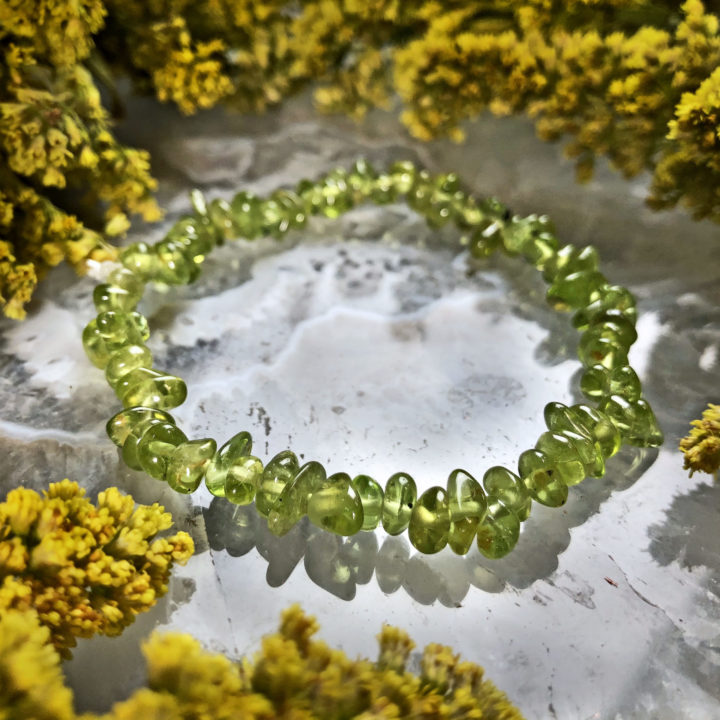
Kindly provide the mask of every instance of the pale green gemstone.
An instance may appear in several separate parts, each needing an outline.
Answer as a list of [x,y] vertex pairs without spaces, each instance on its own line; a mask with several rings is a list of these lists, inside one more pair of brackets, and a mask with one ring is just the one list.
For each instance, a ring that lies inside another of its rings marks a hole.
[[581,362],[587,366],[598,364],[610,369],[626,365],[628,361],[628,353],[627,348],[618,341],[608,337],[599,337],[595,334],[589,334],[587,333],[582,336],[578,349],[578,356]]
[[250,456],[252,449],[252,438],[248,432],[243,431],[235,435],[218,450],[206,469],[205,480],[206,486],[210,493],[218,497],[225,497],[225,482],[228,471],[234,462],[240,458]]
[[638,336],[634,320],[629,319],[622,310],[614,309],[610,309],[595,315],[586,331],[588,333],[594,333],[598,335],[611,338],[628,348],[636,342]]
[[185,434],[172,423],[159,423],[151,426],[143,433],[137,445],[137,455],[142,469],[157,480],[164,480],[170,457],[177,446],[187,441]]
[[117,385],[125,375],[138,368],[150,368],[152,365],[152,355],[149,349],[143,345],[128,345],[114,352],[106,366],[105,373],[107,381],[113,389],[117,389]]
[[554,462],[543,453],[535,448],[521,453],[518,464],[518,470],[520,477],[534,499],[544,505],[555,507],[564,506],[568,496],[568,488]]
[[629,401],[638,400],[641,396],[641,382],[632,367],[624,365],[609,370],[601,365],[596,365],[586,370],[581,379],[581,390],[587,397],[598,400],[614,395],[619,395]]
[[160,420],[152,417],[144,421],[136,423],[132,430],[128,435],[122,447],[122,457],[125,464],[129,467],[135,470],[143,470],[138,452],[139,444],[142,438],[149,428],[158,424],[173,424],[174,420],[169,423],[164,419]]
[[569,438],[559,433],[547,432],[541,435],[537,442],[535,447],[551,461],[565,484],[569,486],[579,484],[585,477],[585,468],[574,445]]
[[311,522],[321,528],[339,535],[346,536],[355,535],[361,528],[364,520],[363,507],[360,497],[352,483],[350,477],[345,473],[334,473],[309,497],[307,514]]
[[506,468],[499,466],[493,466],[484,473],[483,482],[484,489],[488,496],[492,496],[514,512],[521,522],[527,519],[530,513],[532,501],[529,492],[519,477]]
[[308,502],[313,493],[322,487],[326,480],[326,473],[321,463],[310,461],[301,467],[295,478],[284,488],[275,505],[268,516],[268,527],[273,534],[280,536],[285,534],[307,514]]
[[283,490],[297,475],[299,468],[298,459],[292,451],[286,450],[273,457],[265,467],[256,496],[255,502],[257,511],[266,518],[274,506]]
[[448,508],[451,522],[448,537],[448,542],[452,550],[459,555],[464,555],[469,551],[476,534],[477,527],[487,508],[487,499],[480,485],[473,476],[461,469],[456,469],[451,472],[448,479]]
[[382,516],[383,529],[390,535],[397,535],[403,532],[408,527],[413,506],[417,498],[417,490],[416,485],[412,477],[405,473],[400,472],[391,476],[386,485],[383,503]]
[[128,312],[133,310],[141,298],[133,295],[126,290],[106,283],[95,286],[93,293],[93,301],[97,312],[114,311]]
[[185,494],[193,493],[198,487],[204,475],[205,471],[217,448],[216,441],[208,438],[181,443],[172,452],[168,460],[165,479],[170,487],[177,492]]
[[408,531],[410,542],[416,549],[425,554],[433,554],[439,552],[447,545],[450,526],[450,515],[448,507],[448,497],[446,491],[439,487],[432,487],[423,493],[414,504],[411,513]]
[[492,559],[499,559],[508,554],[516,545],[519,537],[520,529],[520,522],[514,512],[498,501],[489,502],[487,510],[477,529],[477,545],[480,552],[486,557]]
[[122,448],[129,436],[139,424],[143,423],[149,420],[154,420],[159,422],[174,423],[172,416],[164,411],[148,407],[132,407],[121,411],[116,414],[110,419],[106,425],[106,431],[109,437],[114,444]]
[[183,255],[196,264],[200,265],[215,246],[215,232],[200,220],[192,216],[185,216],[176,222],[167,234],[167,238],[183,248]]
[[138,278],[142,280],[149,278],[153,273],[157,266],[158,260],[152,249],[146,243],[140,242],[131,245],[122,250],[120,254],[120,260],[124,267]]
[[557,278],[548,289],[546,296],[548,302],[555,310],[564,311],[581,308],[586,306],[598,297],[598,289],[606,283],[606,278],[600,273],[596,271],[579,271]]
[[372,478],[366,475],[358,475],[351,481],[361,501],[363,509],[363,522],[361,530],[366,531],[371,531],[375,529],[380,522],[382,511],[384,494],[381,486]]
[[393,184],[398,193],[405,194],[411,190],[415,182],[417,172],[415,167],[411,162],[405,161],[398,161],[391,164],[388,173]]
[[169,285],[175,285],[188,284],[196,279],[199,273],[199,267],[193,260],[192,255],[184,244],[170,240],[164,240],[153,246],[157,257],[157,265],[152,275],[153,280]]
[[[348,185],[355,193],[359,202],[369,197],[371,192],[378,177],[378,174],[372,165],[364,159],[360,157],[353,165],[347,179]],[[386,183],[391,184],[391,179],[387,174],[384,178]]]
[[125,407],[139,406],[154,407],[161,409],[170,409],[181,405],[187,397],[187,388],[185,383],[181,378],[145,368],[136,368],[120,379],[118,386],[118,393],[122,390],[121,399]]
[[150,331],[148,322],[146,317],[135,311],[129,312],[129,314],[132,321],[144,341],[150,337]]
[[489,256],[502,246],[502,225],[499,221],[488,219],[482,222],[480,226],[470,235],[468,248],[471,255],[475,258],[481,259]]
[[263,463],[255,456],[244,456],[234,460],[229,468],[225,478],[225,498],[236,505],[247,505],[253,501],[263,473]]
[[588,246],[581,248],[568,244],[559,249],[545,264],[543,268],[543,277],[548,282],[552,282],[563,276],[582,271],[596,271],[599,265],[599,255],[594,247]]
[[234,238],[234,229],[232,221],[232,212],[230,204],[226,201],[217,197],[209,203],[207,211],[207,215],[221,237],[226,240]]
[[133,296],[138,297],[138,302],[144,292],[145,284],[138,275],[124,267],[120,267],[112,271],[108,277],[108,284],[124,290]]
[[253,193],[241,192],[235,196],[231,202],[231,209],[234,232],[237,237],[250,240],[259,236],[261,231],[262,215],[261,202]]
[[580,330],[586,330],[595,319],[610,311],[619,312],[633,324],[637,321],[637,314],[635,298],[625,287],[604,284],[597,291],[597,297],[585,307],[578,310],[573,317],[572,325]]
[[643,399],[629,401],[622,397],[613,395],[602,402],[599,409],[607,414],[618,429],[624,441],[628,444],[641,447],[658,447],[663,443],[664,437],[654,413],[648,403]]
[[554,432],[565,430],[571,430],[591,438],[600,448],[605,459],[609,458],[619,450],[621,442],[620,434],[616,426],[605,413],[589,406],[580,404],[567,407],[561,403],[553,402],[547,404],[544,410],[544,416],[548,428]]
[[558,431],[557,434],[566,438],[570,441],[575,449],[587,475],[598,478],[603,476],[605,472],[605,464],[603,455],[599,446],[593,439],[584,434],[569,430]]
[[144,339],[131,314],[114,311],[102,312],[83,329],[82,340],[86,353],[93,364],[100,368],[105,368],[112,354],[122,347],[132,344],[143,344]]

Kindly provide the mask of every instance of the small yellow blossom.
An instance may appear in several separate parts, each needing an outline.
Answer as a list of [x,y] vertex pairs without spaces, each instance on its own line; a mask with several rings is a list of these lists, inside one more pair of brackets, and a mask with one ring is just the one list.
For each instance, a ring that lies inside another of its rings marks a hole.
[[684,468],[689,469],[691,475],[696,471],[708,473],[716,473],[720,468],[720,406],[710,403],[700,419],[693,420],[691,424],[692,428],[687,436],[682,439],[679,447],[685,457]]

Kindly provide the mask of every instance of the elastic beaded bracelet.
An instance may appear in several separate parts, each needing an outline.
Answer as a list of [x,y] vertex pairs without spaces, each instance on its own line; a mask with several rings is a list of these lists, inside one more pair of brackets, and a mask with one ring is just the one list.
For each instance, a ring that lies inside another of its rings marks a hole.
[[[598,270],[598,255],[593,247],[560,246],[547,216],[516,217],[495,199],[478,200],[462,191],[456,174],[432,176],[407,162],[394,163],[387,173],[377,174],[366,161],[358,161],[349,172],[337,169],[318,182],[302,181],[295,190],[278,190],[264,200],[242,191],[229,203],[217,199],[207,205],[199,190],[190,193],[195,212],[177,221],[164,240],[152,246],[137,242],[121,252],[122,267],[111,272],[107,282],[95,287],[94,302],[99,315],[84,328],[83,343],[90,360],[101,369],[125,407],[107,423],[107,432],[129,467],[146,472],[182,494],[195,492],[203,478],[210,493],[242,506],[253,502],[275,535],[285,534],[306,515],[318,527],[344,536],[375,529],[380,524],[392,536],[408,530],[411,544],[422,553],[435,553],[449,545],[456,554],[467,554],[475,537],[481,554],[493,559],[506,555],[517,543],[521,523],[530,515],[532,501],[557,508],[567,501],[568,489],[588,476],[602,477],[606,462],[622,445],[657,446],[664,440],[652,410],[641,394],[641,382],[627,362],[628,350],[637,337],[635,300],[627,289],[610,284]],[[389,477],[384,489],[368,475],[327,474],[321,463],[311,461],[301,465],[290,449],[278,454],[265,465],[252,454],[252,437],[245,431],[234,436],[219,449],[213,439],[188,440],[167,410],[183,404],[187,393],[184,380],[152,368],[152,355],[144,343],[149,337],[148,321],[134,310],[142,297],[145,283],[184,284],[194,280],[207,253],[228,238],[280,237],[304,225],[312,214],[334,218],[367,199],[382,205],[402,198],[434,228],[452,221],[465,234],[463,240],[473,258],[484,258],[499,248],[510,255],[520,255],[538,269],[549,284],[547,300],[555,310],[574,311],[573,324],[581,333],[578,354],[584,368],[580,390],[597,406],[548,403],[544,412],[548,430],[519,458],[517,474],[498,465],[487,470],[481,483],[461,468],[450,473],[446,488],[432,487],[418,496],[414,479],[401,471]]]

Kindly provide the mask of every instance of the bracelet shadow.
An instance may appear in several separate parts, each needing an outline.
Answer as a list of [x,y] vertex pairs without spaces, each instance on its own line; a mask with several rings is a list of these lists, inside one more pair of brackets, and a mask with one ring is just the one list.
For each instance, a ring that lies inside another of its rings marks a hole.
[[224,551],[233,557],[240,557],[255,549],[268,563],[266,581],[271,588],[283,585],[302,562],[307,577],[320,588],[341,599],[349,601],[355,597],[358,585],[370,584],[374,576],[380,590],[387,594],[403,591],[419,604],[428,605],[439,602],[448,607],[459,607],[471,587],[491,593],[519,590],[548,577],[557,569],[559,556],[570,544],[570,529],[580,525],[596,513],[612,492],[628,489],[647,471],[657,456],[658,450],[624,448],[609,464],[608,474],[602,479],[589,478],[572,491],[567,505],[560,510],[534,505],[532,515],[525,523],[517,548],[506,558],[494,561],[485,559],[474,546],[467,556],[457,556],[447,548],[437,555],[427,556],[415,552],[404,536],[386,537],[380,544],[376,533],[366,532],[345,539],[315,527],[305,518],[284,537],[275,537],[253,506],[237,506],[217,497],[202,511],[209,547],[215,551]]

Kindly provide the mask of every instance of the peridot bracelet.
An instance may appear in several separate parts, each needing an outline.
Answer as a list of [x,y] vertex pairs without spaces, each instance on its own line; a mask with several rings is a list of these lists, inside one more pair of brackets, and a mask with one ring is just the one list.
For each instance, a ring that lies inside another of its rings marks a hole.
[[[656,447],[664,440],[650,405],[642,398],[640,380],[627,362],[629,346],[637,339],[635,300],[628,290],[610,284],[598,270],[598,255],[593,247],[560,246],[546,216],[513,217],[496,199],[479,201],[462,191],[454,173],[432,176],[407,162],[396,163],[380,175],[365,161],[358,161],[350,172],[336,170],[317,182],[302,181],[295,191],[280,190],[263,199],[241,191],[230,204],[218,199],[207,205],[198,190],[191,194],[195,213],[177,221],[164,240],[152,246],[137,242],[121,252],[122,267],[111,272],[107,282],[95,287],[94,301],[98,314],[83,331],[83,343],[90,360],[101,369],[125,407],[108,422],[107,431],[128,466],[163,481],[182,494],[195,492],[203,478],[210,493],[242,506],[254,502],[273,533],[283,536],[305,515],[319,527],[344,536],[375,529],[380,523],[388,534],[397,535],[408,529],[410,542],[422,553],[436,553],[448,544],[458,555],[467,553],[476,537],[480,552],[493,559],[506,555],[517,543],[521,523],[529,516],[532,500],[553,507],[565,504],[570,486],[604,474],[606,460],[617,452],[621,444]],[[544,409],[548,430],[519,458],[517,474],[498,466],[488,469],[481,484],[463,469],[451,472],[446,489],[434,486],[418,496],[414,480],[402,471],[391,476],[384,489],[370,476],[336,473],[328,477],[321,463],[310,461],[301,466],[291,450],[279,453],[265,465],[252,454],[252,439],[246,431],[234,436],[218,450],[213,439],[188,440],[167,410],[181,405],[187,394],[183,379],[152,369],[152,355],[144,343],[149,337],[148,321],[135,311],[147,281],[173,285],[193,282],[206,255],[227,238],[279,237],[305,224],[309,216],[320,214],[334,218],[367,199],[382,205],[403,198],[435,228],[451,221],[464,232],[471,257],[483,258],[497,249],[523,257],[539,270],[550,285],[546,298],[556,310],[574,311],[573,325],[582,332],[577,353],[584,367],[580,390],[598,406],[549,404]]]

